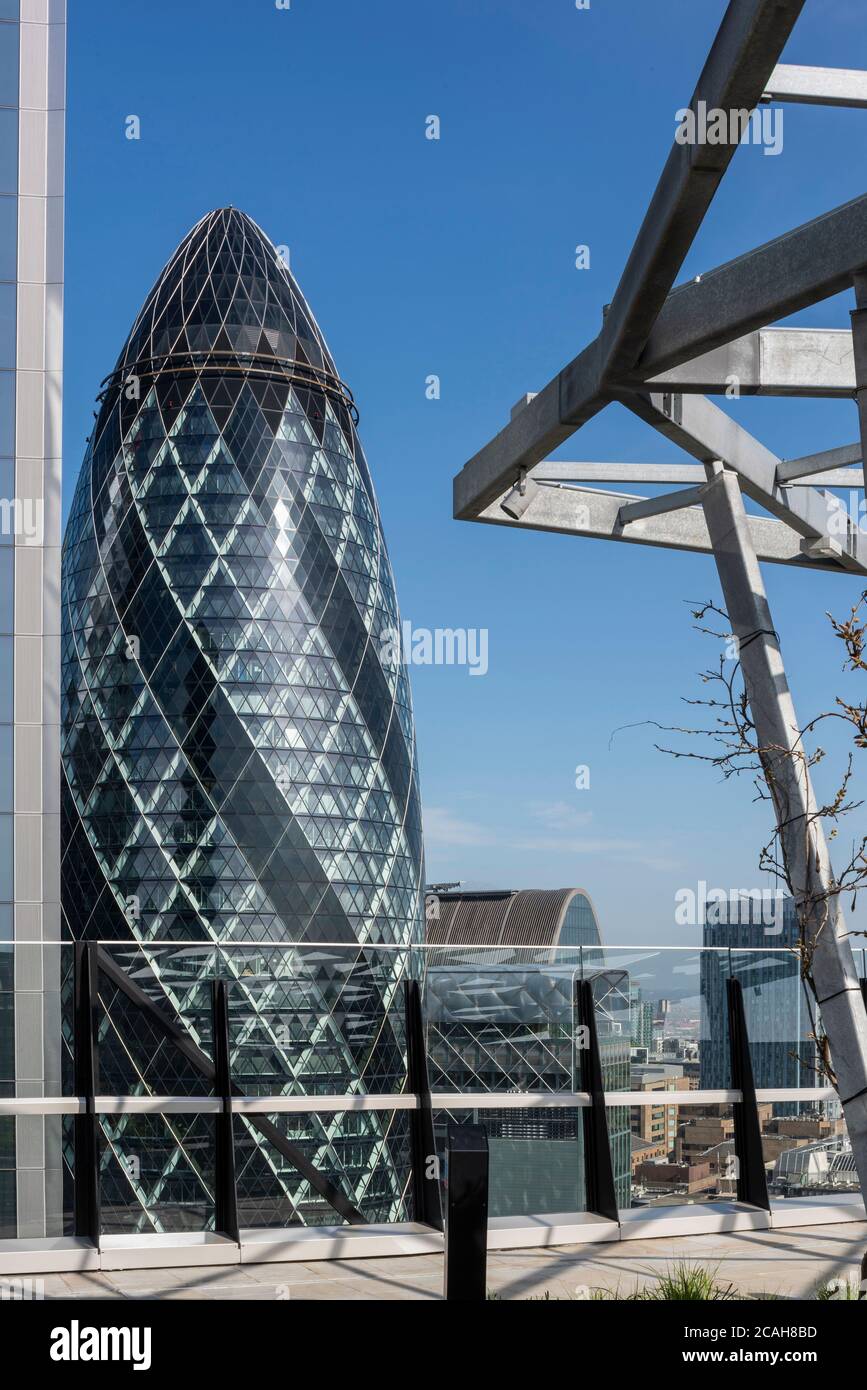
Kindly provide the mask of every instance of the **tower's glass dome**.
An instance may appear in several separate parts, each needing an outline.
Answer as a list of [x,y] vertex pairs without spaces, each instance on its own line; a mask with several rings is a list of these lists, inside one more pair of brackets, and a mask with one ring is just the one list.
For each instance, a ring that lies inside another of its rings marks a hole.
[[[409,952],[374,948],[415,943],[421,932],[422,843],[411,698],[404,666],[382,659],[399,624],[394,584],[371,480],[355,427],[355,408],[305,300],[274,246],[247,215],[223,208],[204,217],[181,244],[152,289],[103,390],[99,414],[77,484],[63,551],[63,922],[68,937],[118,941],[155,999],[200,1039],[207,1037],[207,979],[216,973],[231,980],[232,1070],[245,1091],[399,1090],[404,1072],[397,989]],[[405,1178],[405,1136],[375,1114],[342,1118],[282,1117],[311,1152],[325,1153],[330,1174],[372,1220],[398,1215]],[[137,1083],[158,1093],[179,1080],[167,1053],[127,1006],[109,998],[101,1043],[103,1092]],[[124,1126],[114,1124],[104,1177],[120,1208],[137,1198],[138,1226],[152,1230],[173,1173],[196,1195],[196,1160],[167,1123],[164,1158],[135,1180],[122,1160]],[[334,1220],[299,1174],[278,1172],[264,1146],[249,1161],[245,1219]],[[183,961],[169,954],[161,943],[184,946]]]

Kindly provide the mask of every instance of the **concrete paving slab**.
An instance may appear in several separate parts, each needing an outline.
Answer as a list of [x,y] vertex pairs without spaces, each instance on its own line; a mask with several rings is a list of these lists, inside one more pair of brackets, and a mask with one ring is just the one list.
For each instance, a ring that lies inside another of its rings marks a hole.
[[[654,1284],[657,1278],[678,1263],[697,1264],[713,1272],[719,1283],[733,1285],[739,1297],[810,1298],[817,1286],[833,1278],[859,1279],[861,1259],[867,1246],[867,1224],[861,1222],[831,1226],[739,1231],[557,1247],[491,1252],[488,1261],[488,1288],[497,1299],[574,1299],[581,1289],[603,1289],[623,1297]],[[106,1299],[167,1298],[176,1299],[294,1301],[369,1301],[434,1300],[442,1297],[443,1259],[441,1255],[397,1256],[384,1258],[161,1270],[147,1269],[51,1276],[51,1296]]]

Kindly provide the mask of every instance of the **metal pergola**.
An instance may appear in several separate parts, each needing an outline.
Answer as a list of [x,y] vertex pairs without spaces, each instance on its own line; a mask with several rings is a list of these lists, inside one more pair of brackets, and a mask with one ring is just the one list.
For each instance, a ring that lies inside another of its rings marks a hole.
[[[462,520],[713,554],[735,638],[759,748],[770,778],[779,834],[802,919],[816,989],[863,1192],[867,1192],[867,1015],[809,774],[761,573],[760,561],[867,576],[867,537],[829,488],[864,488],[867,465],[867,194],[684,284],[672,287],[743,134],[743,118],[767,103],[780,101],[867,108],[867,72],[780,65],[779,60],[805,0],[730,0],[688,108],[698,117],[702,107],[729,115],[727,140],[718,144],[674,143],[599,334],[538,393],[521,398],[505,428],[470,460],[454,479],[454,516]],[[740,395],[853,398],[859,407],[860,442],[784,462],[707,396],[725,395],[734,381]],[[611,402],[619,402],[683,449],[695,464],[546,462],[547,457]],[[768,327],[801,309],[851,288],[856,296],[850,331]],[[676,490],[652,498],[584,486],[590,484],[671,484]],[[744,494],[763,509],[763,515],[746,514]]]

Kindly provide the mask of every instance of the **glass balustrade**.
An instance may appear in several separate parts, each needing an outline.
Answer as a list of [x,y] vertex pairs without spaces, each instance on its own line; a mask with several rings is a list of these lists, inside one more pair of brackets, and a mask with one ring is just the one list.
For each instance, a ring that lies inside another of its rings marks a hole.
[[[449,1127],[480,1124],[487,1134],[490,1169],[489,1216],[503,1219],[588,1210],[587,1125],[595,1122],[586,1057],[593,1048],[601,1076],[614,1191],[621,1210],[730,1201],[738,1199],[737,1113],[742,1093],[733,1090],[727,982],[740,982],[769,1198],[852,1199],[860,1191],[840,1105],[820,1066],[821,1017],[801,980],[797,953],[785,948],[712,948],[371,946],[324,943],[181,944],[112,942],[89,946],[94,992],[92,1020],[101,1229],[107,1234],[214,1230],[217,1132],[224,1099],[216,1092],[212,982],[226,981],[237,1218],[242,1229],[403,1222],[416,1219],[413,1154],[428,1135],[433,1151],[421,1156],[446,1182]],[[3,941],[0,945],[0,1240],[33,1234],[18,1230],[15,1195],[21,1182],[44,1190],[45,1235],[70,1235],[75,1231],[76,1128],[82,1095],[82,1014],[76,1011],[76,946]],[[405,981],[418,981],[430,1096],[430,1129],[420,1128],[427,1098],[408,1080]],[[16,1077],[15,1055],[26,1042],[37,1059],[31,1078]],[[591,985],[593,1029],[578,1004],[580,982]]]

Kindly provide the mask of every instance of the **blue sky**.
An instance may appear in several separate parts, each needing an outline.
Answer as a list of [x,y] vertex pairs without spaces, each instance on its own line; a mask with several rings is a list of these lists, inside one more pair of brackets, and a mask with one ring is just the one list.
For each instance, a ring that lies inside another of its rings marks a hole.
[[[67,503],[81,462],[98,384],[108,371],[153,280],[186,231],[210,207],[231,203],[248,211],[291,255],[293,268],[361,409],[361,432],[379,496],[404,618],[415,626],[488,629],[490,671],[482,678],[449,666],[413,670],[429,876],[488,886],[585,886],[594,898],[609,942],[697,944],[699,931],[674,925],[675,891],[703,879],[716,886],[763,887],[755,865],[767,822],[746,784],[723,784],[704,766],[671,760],[654,751],[655,733],[639,721],[682,722],[681,696],[697,693],[695,672],[716,661],[714,644],[692,632],[688,601],[719,597],[710,559],[453,522],[451,476],[506,420],[516,398],[540,387],[596,333],[632,242],[724,8],[720,0],[592,0],[589,12],[566,0],[294,0],[286,12],[269,0],[72,0],[69,27],[65,464]],[[865,112],[787,107],[783,153],[741,148],[680,278],[695,275],[862,193],[867,131]],[[825,612],[843,613],[861,594],[857,580],[766,567],[766,581],[802,721],[843,695],[864,698],[860,683],[844,676]],[[784,458],[856,440],[856,410],[849,402],[725,401],[725,407]],[[867,29],[857,0],[810,0],[784,58],[787,62],[867,68]],[[559,458],[675,462],[679,452],[620,408],[610,407],[558,453]],[[847,328],[849,301],[842,295],[791,321]],[[841,731],[829,730],[826,786],[846,747]],[[577,244],[590,245],[590,270],[575,270]],[[424,138],[428,115],[441,117],[441,140]],[[590,766],[590,789],[575,790],[576,765]],[[141,118],[141,140],[125,139],[127,116]],[[426,377],[441,377],[441,399],[426,399]],[[840,838],[863,834],[867,818],[855,816]]]

